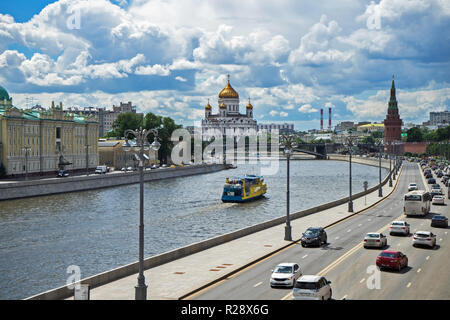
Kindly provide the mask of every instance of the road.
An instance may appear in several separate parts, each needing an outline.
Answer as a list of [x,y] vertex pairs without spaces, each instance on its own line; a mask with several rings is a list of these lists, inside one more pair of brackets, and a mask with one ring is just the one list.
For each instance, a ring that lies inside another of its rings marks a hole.
[[[449,250],[450,246],[449,229],[430,227],[431,218],[434,213],[443,213],[448,216],[449,210],[448,206],[438,206],[432,205],[430,214],[420,218],[407,217],[402,214],[403,198],[409,183],[416,182],[420,189],[425,189],[425,182],[417,163],[404,163],[401,178],[394,193],[374,207],[326,229],[328,236],[328,244],[318,248],[302,248],[298,242],[289,247],[187,298],[199,300],[209,299],[214,300],[288,300],[292,298],[292,290],[288,288],[270,288],[269,281],[271,271],[278,264],[284,262],[294,262],[299,264],[304,274],[317,274],[322,275],[332,282],[333,299],[450,299],[450,279],[447,275],[450,262]],[[382,249],[364,249],[361,242],[367,232],[383,232],[388,238],[388,249],[401,251],[407,255],[409,260],[409,266],[400,272],[382,270],[380,273],[375,266],[376,257]],[[412,233],[408,236],[389,236],[389,224],[395,220],[406,220],[411,226],[411,233],[418,230],[430,230],[437,235],[437,245],[434,249],[416,248],[412,246]],[[379,286],[373,280],[379,275]],[[444,191],[448,190],[441,184]],[[316,226],[320,226],[319,220]]]

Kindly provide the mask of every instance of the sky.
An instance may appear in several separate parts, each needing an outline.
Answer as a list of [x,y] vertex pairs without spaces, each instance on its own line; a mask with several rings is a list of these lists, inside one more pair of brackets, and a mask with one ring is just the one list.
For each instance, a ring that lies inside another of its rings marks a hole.
[[52,1],[0,0],[0,85],[9,92],[15,106],[25,108],[37,103],[45,107],[61,101],[65,107],[107,107],[130,101],[141,111],[171,117],[187,127],[204,118],[204,108],[209,98],[214,114],[218,112],[217,95],[225,87],[229,73],[231,86],[239,93],[241,114],[250,98],[257,123],[278,122],[294,123],[296,130],[320,129],[320,109],[324,109],[324,126],[328,126],[328,108],[332,108],[332,127],[342,121],[382,121],[386,115],[392,78],[394,74],[400,116],[405,123],[421,123],[429,119],[429,112],[449,110],[450,94],[450,0],[386,0],[372,1],[350,0],[280,0],[276,1],[260,0],[182,0],[66,0]]

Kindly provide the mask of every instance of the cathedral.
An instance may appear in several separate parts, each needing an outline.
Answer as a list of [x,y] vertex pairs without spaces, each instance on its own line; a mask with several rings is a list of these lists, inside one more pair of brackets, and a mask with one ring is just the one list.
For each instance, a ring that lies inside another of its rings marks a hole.
[[205,107],[205,119],[202,120],[202,134],[203,140],[208,140],[214,136],[214,133],[220,133],[224,136],[233,136],[238,137],[246,134],[252,128],[256,134],[257,128],[257,121],[253,117],[253,107],[249,100],[248,104],[246,106],[246,114],[240,114],[239,99],[239,95],[233,88],[230,83],[230,77],[228,74],[228,80],[226,85],[218,95],[218,113],[212,113],[212,107],[209,102],[209,98],[207,104]]

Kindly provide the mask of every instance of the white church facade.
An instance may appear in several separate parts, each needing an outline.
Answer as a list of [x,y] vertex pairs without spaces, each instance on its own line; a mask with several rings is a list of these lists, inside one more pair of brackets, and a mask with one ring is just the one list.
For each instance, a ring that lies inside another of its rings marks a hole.
[[216,134],[220,132],[223,136],[233,136],[237,137],[248,134],[250,132],[257,132],[257,121],[253,117],[253,107],[249,100],[247,105],[245,114],[240,114],[239,98],[239,94],[234,90],[230,84],[229,75],[226,87],[219,93],[218,100],[218,113],[212,113],[212,107],[209,102],[209,98],[207,104],[205,107],[205,117],[202,121],[202,134],[203,140],[209,140]]

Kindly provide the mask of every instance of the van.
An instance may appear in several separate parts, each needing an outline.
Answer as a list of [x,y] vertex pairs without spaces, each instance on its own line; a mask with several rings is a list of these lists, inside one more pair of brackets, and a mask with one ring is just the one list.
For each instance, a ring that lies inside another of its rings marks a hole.
[[100,174],[104,173],[104,175],[107,171],[107,169],[106,165],[102,165],[104,166],[97,166],[95,172],[96,174]]

